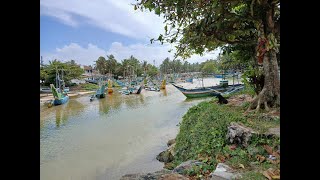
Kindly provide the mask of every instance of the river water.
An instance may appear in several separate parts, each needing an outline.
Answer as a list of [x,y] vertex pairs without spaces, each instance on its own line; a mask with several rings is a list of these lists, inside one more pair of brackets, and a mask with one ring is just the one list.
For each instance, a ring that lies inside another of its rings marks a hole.
[[[167,85],[167,89],[159,92],[152,92],[143,90],[140,95],[122,95],[115,91],[112,95],[107,95],[104,99],[89,101],[89,95],[76,98],[71,98],[68,103],[50,108],[41,104],[40,113],[40,176],[42,180],[73,180],[84,179],[88,180],[99,179],[119,179],[122,175],[130,173],[151,172],[159,170],[163,167],[163,163],[158,162],[155,158],[157,154],[166,149],[166,144],[168,140],[174,138],[178,132],[178,128],[177,124],[182,121],[182,117],[190,107],[202,101],[209,100],[212,98],[206,98],[187,100],[181,92],[176,89],[171,85]],[[192,83],[194,84],[187,83],[181,84],[187,87],[196,87],[199,83]],[[218,81],[208,80],[204,81],[210,85],[214,85]]]

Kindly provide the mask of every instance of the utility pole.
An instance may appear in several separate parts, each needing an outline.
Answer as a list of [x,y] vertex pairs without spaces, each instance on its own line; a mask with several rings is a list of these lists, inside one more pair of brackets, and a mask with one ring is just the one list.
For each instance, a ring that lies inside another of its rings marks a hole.
[[41,55],[40,63],[40,67],[43,67],[44,63],[43,65],[43,59]]

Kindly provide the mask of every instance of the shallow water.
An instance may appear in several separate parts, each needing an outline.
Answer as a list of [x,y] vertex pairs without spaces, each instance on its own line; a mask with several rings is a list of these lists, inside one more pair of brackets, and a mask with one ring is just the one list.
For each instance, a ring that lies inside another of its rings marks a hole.
[[[104,99],[89,101],[89,95],[76,98],[71,98],[66,104],[49,108],[42,105],[40,109],[40,174],[41,180],[89,179],[118,179],[123,175],[128,173],[151,172],[159,170],[163,167],[163,163],[158,162],[155,158],[158,153],[166,149],[166,144],[168,140],[174,138],[179,130],[177,125],[190,107],[202,101],[212,99],[206,98],[186,100],[185,96],[171,85],[167,85],[167,89],[159,92],[152,92],[143,90],[140,95],[122,95],[116,92],[111,95],[107,95]],[[210,86],[214,85],[212,80],[205,80],[205,86]],[[191,85],[196,86],[196,83],[184,83],[184,85]]]

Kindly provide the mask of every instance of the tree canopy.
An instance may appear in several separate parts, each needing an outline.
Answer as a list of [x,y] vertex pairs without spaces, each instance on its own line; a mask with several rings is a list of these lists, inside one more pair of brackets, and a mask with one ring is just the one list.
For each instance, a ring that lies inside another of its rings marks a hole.
[[[280,106],[280,81],[278,73],[278,67],[277,52],[279,55],[280,31],[280,0],[274,0],[195,0],[137,0],[138,2],[134,5],[134,9],[154,11],[158,16],[162,15],[165,20],[164,30],[166,34],[160,34],[157,39],[151,39],[151,42],[158,41],[162,43],[175,43],[176,50],[175,57],[181,57],[184,59],[189,57],[193,54],[202,54],[207,51],[212,51],[218,47],[233,46],[239,49],[241,45],[247,50],[251,49],[250,57],[246,60],[252,59],[263,67],[264,84],[262,89],[257,97],[253,100],[252,104],[248,110],[254,108],[258,110],[263,106],[268,110],[268,106]],[[255,70],[259,68],[254,65],[252,66]],[[254,49],[249,48],[254,46]]]

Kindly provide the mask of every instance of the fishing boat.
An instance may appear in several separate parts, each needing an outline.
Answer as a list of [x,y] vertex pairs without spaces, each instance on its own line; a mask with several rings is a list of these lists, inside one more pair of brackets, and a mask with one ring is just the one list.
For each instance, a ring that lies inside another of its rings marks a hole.
[[40,88],[40,93],[52,93],[51,88],[47,87],[42,87],[44,88]]
[[108,89],[107,90],[109,94],[112,94],[113,93],[112,82],[109,78],[108,80],[108,84],[107,82]]
[[162,81],[160,89],[166,89],[166,79],[162,79],[164,80]]
[[191,82],[192,83],[193,82],[193,78],[188,78],[187,77],[186,82]]
[[186,89],[182,87],[178,86],[174,84],[171,84],[175,87],[181,92],[188,98],[196,98],[200,97],[217,96],[219,94],[221,93],[216,90],[211,88],[205,87],[193,89]]
[[104,98],[105,96],[105,89],[106,89],[104,84],[101,82],[99,84],[99,88],[94,95],[91,96],[90,101],[92,101],[96,98],[101,99],[99,98]]
[[239,86],[228,88],[230,89],[226,91],[221,94],[222,95],[226,95],[238,92],[244,89],[244,85],[239,85]]
[[237,92],[245,88],[243,84],[228,85],[227,87],[223,87],[219,85],[218,86],[206,87],[199,88],[193,89],[186,89],[180,86],[178,86],[174,84],[171,84],[175,87],[180,91],[188,98],[206,97],[209,96],[216,96],[219,94],[223,95],[230,94]]
[[140,94],[142,90],[142,86],[136,87],[136,90],[133,91],[134,94]]
[[238,84],[228,85],[228,81],[224,80],[220,81],[220,84],[216,86],[206,87],[204,87],[203,81],[203,77],[202,79],[202,87],[194,89],[186,89],[182,87],[172,84],[175,87],[180,91],[188,98],[206,97],[209,96],[216,96],[224,92],[228,92],[232,93],[232,90],[236,91],[236,89],[234,88],[241,89],[239,88],[245,85],[241,84]]
[[54,99],[51,103],[51,105],[60,105],[65,103],[68,102],[69,98],[70,97],[66,94],[64,94],[60,92],[55,88],[53,84],[50,84],[50,86],[52,93],[54,97]]
[[61,69],[62,73],[61,75],[61,79],[60,80],[60,76],[58,72],[58,69],[56,69],[56,84],[58,88],[54,88],[56,87],[52,84],[50,84],[50,88],[52,93],[54,97],[54,100],[50,101],[48,105],[48,107],[51,107],[53,105],[60,105],[65,103],[68,102],[69,98],[66,91],[65,90],[65,84],[63,78],[63,69]]

